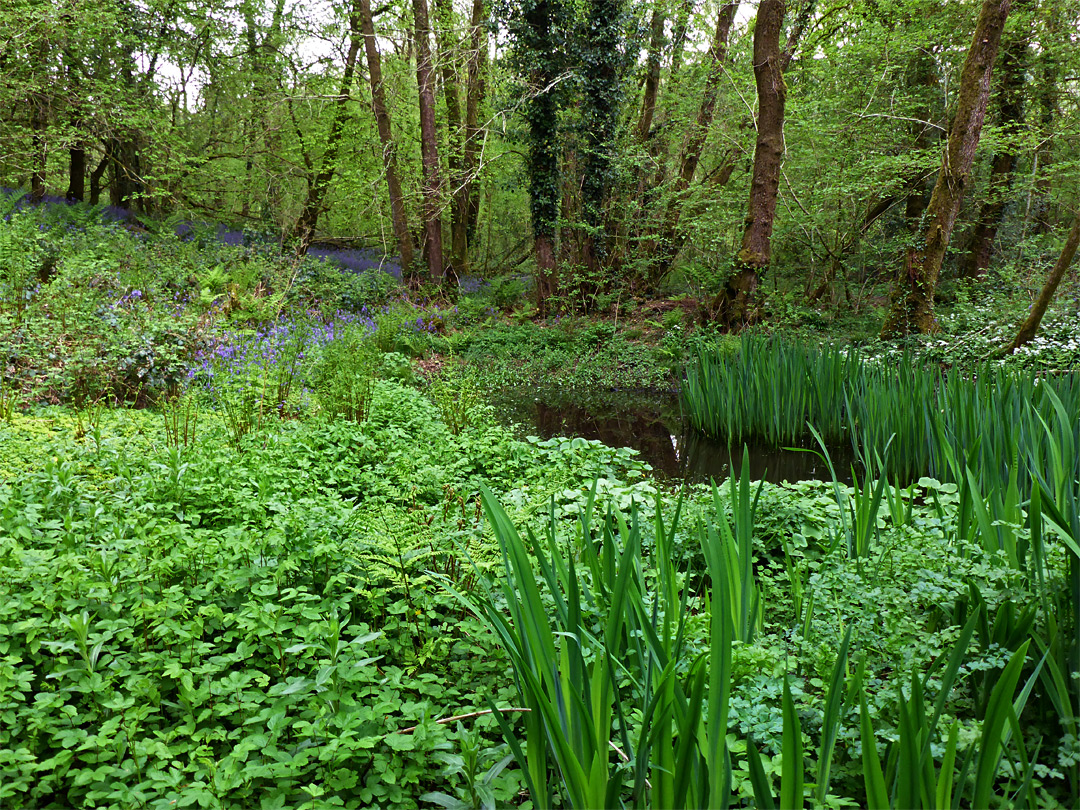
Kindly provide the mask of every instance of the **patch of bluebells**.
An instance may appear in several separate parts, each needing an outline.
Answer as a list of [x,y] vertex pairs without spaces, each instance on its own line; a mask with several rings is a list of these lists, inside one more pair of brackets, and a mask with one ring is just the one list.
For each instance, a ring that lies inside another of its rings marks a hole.
[[[447,320],[458,314],[458,307],[443,309],[435,305],[428,311],[421,311],[414,320],[406,320],[402,327],[414,333],[424,333],[435,334],[444,330]],[[383,312],[389,312],[390,307],[384,307]]]
[[257,331],[253,334],[226,331],[219,334],[217,340],[198,352],[187,376],[189,383],[205,386],[212,396],[219,394],[217,381],[244,381],[264,374],[281,372],[294,373],[301,362],[358,327],[370,335],[375,329],[375,322],[371,312],[365,307],[359,312],[338,311],[332,318],[321,320],[312,312],[307,319],[297,320],[286,317]]
[[335,249],[313,246],[307,251],[308,256],[336,264],[342,270],[356,274],[361,274],[373,270],[381,270],[392,276],[399,281],[402,279],[402,269],[400,263],[376,250],[370,249]]
[[492,284],[479,276],[464,276],[459,278],[458,283],[459,293],[465,295],[474,295],[479,293],[483,290],[491,289]]

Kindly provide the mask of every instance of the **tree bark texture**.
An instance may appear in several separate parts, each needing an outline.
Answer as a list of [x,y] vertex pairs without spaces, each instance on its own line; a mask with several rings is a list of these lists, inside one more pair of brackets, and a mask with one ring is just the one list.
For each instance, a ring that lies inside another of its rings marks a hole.
[[722,292],[718,308],[721,319],[729,328],[738,328],[751,319],[752,303],[762,275],[769,267],[771,256],[771,242],[784,148],[783,132],[786,92],[781,65],[790,59],[779,49],[785,11],[783,0],[761,0],[758,9],[753,42],[753,65],[758,102],[757,133],[748,208],[741,247],[735,262],[735,271]]
[[110,147],[106,150],[109,157],[109,184],[110,204],[116,207],[131,208],[137,195],[141,190],[139,158],[137,145],[131,136],[127,138],[110,138]]
[[415,250],[397,166],[397,148],[391,126],[391,121],[384,92],[380,55],[374,27],[370,0],[359,0],[361,30],[364,40],[369,80],[372,96],[372,109],[375,116],[381,144],[383,167],[387,182],[391,209],[392,225],[399,251],[402,267],[406,273],[412,272],[415,261]]
[[1062,251],[1055,265],[1047,277],[1037,300],[1032,306],[1027,318],[1020,328],[1016,337],[1006,352],[1011,353],[1034,338],[1043,317],[1056,291],[1075,256],[1080,242],[1080,210],[1078,210]]
[[426,236],[425,250],[429,274],[432,280],[442,283],[444,275],[444,265],[442,231],[442,185],[435,114],[434,75],[430,42],[430,29],[427,0],[413,0],[415,31],[416,61],[420,120],[423,212],[423,225]]
[[910,252],[896,280],[891,309],[882,328],[882,338],[903,336],[913,332],[928,333],[934,328],[933,298],[942,265],[970,174],[984,121],[990,93],[992,71],[1012,0],[983,0],[972,44],[964,61],[957,98],[957,104],[942,165],[924,219],[928,226],[918,248]]
[[333,117],[317,175],[309,181],[307,197],[296,228],[298,242],[297,253],[303,257],[314,240],[319,217],[325,205],[325,198],[337,166],[338,156],[341,150],[355,70],[361,45],[360,18],[358,2],[354,2],[349,19],[349,48],[347,52],[339,92],[334,101]]
[[[1024,121],[1024,92],[1029,30],[1014,31],[1004,46],[1001,68],[1001,79],[998,89],[1000,124],[1006,141],[992,159],[986,198],[981,205],[968,245],[967,253],[963,260],[962,276],[973,279],[983,276],[989,267],[995,241],[1013,183],[1017,157],[1017,138]],[[1032,0],[1020,0],[1016,6],[1029,5]]]

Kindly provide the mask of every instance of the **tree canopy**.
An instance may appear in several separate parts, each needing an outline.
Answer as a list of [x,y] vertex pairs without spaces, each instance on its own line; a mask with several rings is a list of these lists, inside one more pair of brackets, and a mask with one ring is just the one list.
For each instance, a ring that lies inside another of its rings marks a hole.
[[336,4],[314,0],[240,0],[216,5],[155,0],[12,0],[0,12],[0,185],[129,209],[142,218],[199,218],[259,231],[302,253],[314,241],[349,240],[399,255],[417,278],[445,279],[514,270],[536,274],[540,311],[605,309],[622,295],[657,296],[688,289],[699,294],[702,316],[734,329],[768,315],[770,291],[789,290],[817,306],[844,307],[862,290],[892,284],[894,304],[886,332],[932,331],[936,279],[980,278],[1039,256],[1051,263],[1071,219],[1080,171],[1080,4],[1076,0],[946,1],[941,0],[700,2],[693,0],[531,0],[521,3],[450,0]]

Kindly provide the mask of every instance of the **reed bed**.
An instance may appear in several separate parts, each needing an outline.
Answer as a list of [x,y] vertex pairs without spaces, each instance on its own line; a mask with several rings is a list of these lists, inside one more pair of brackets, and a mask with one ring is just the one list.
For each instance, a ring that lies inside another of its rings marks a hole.
[[[986,365],[967,371],[947,370],[924,365],[907,355],[888,361],[868,359],[857,350],[808,347],[773,338],[745,336],[736,355],[701,350],[688,366],[683,387],[684,405],[692,426],[715,439],[734,445],[758,439],[780,446],[805,444],[813,428],[829,446],[850,443],[863,470],[871,475],[884,470],[890,477],[910,481],[925,475],[955,482],[965,466],[974,471],[982,488],[998,485],[1017,465],[1018,485],[1024,491],[1039,477],[1046,477],[1065,440],[1080,444],[1080,373],[1074,372],[1047,377]],[[1063,422],[1055,416],[1059,411],[1072,417]],[[1056,425],[1050,433],[1043,425]]]

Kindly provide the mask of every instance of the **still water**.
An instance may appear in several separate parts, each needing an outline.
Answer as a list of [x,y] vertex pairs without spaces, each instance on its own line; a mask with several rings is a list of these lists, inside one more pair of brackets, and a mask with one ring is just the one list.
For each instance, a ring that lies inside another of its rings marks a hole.
[[[677,394],[658,392],[587,392],[535,389],[512,389],[501,391],[494,401],[499,418],[506,424],[516,424],[524,435],[579,437],[601,441],[610,446],[634,448],[661,478],[695,482],[719,481],[732,474],[741,475],[742,445],[729,449],[726,444],[716,442],[689,428],[683,416]],[[824,459],[814,452],[777,448],[759,443],[748,443],[750,479],[774,482],[814,479],[832,480]],[[829,446],[830,455],[840,481],[850,483],[854,455],[849,445]]]

